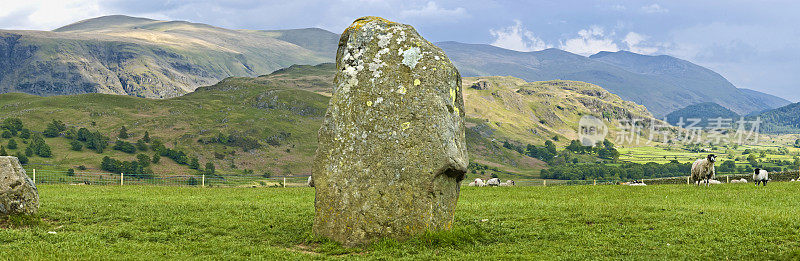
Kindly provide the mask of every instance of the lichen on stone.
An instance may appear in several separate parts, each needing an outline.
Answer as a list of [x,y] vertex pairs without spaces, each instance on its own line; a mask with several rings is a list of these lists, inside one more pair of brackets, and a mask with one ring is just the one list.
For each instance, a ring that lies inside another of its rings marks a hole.
[[427,230],[450,229],[459,193],[459,184],[465,172],[468,160],[464,137],[463,101],[460,85],[460,75],[441,49],[422,38],[411,26],[391,22],[375,17],[364,17],[356,20],[341,36],[337,53],[336,65],[338,70],[334,80],[335,89],[323,124],[319,132],[319,143],[313,169],[316,194],[314,231],[317,235],[330,238],[349,246],[371,242],[382,237],[402,239]]

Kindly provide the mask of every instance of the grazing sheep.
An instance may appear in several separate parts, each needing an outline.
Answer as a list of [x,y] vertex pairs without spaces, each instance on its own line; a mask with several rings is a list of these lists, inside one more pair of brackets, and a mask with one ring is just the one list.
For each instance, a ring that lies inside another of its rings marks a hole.
[[314,187],[314,183],[312,177],[313,176],[309,176],[307,182],[307,186],[312,187]]
[[715,176],[715,169],[714,165],[716,161],[716,155],[710,154],[704,159],[700,159],[694,162],[691,169],[691,177],[698,187],[701,181],[705,181],[706,185],[709,186],[709,180]]
[[758,168],[756,168],[754,172],[753,178],[755,185],[756,186],[757,186],[761,183],[765,186],[766,186],[768,181],[769,181],[768,172],[765,170]]
[[468,184],[468,186],[473,186],[482,187],[486,186],[485,182],[481,179],[480,178],[476,178],[476,179]]
[[499,178],[491,178],[493,179],[489,179],[486,183],[487,186],[500,186],[501,183]]
[[507,181],[500,184],[500,186],[506,187],[507,186],[515,186],[515,182],[512,180],[507,180]]
[[730,183],[745,183],[749,182],[745,179],[743,178],[741,179],[735,179],[730,181]]

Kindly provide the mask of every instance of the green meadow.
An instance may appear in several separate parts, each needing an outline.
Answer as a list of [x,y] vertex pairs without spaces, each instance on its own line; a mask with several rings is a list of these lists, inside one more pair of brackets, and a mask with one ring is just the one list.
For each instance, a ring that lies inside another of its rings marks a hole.
[[312,188],[200,188],[145,186],[94,186],[40,185],[41,206],[39,214],[33,217],[4,220],[0,232],[0,259],[26,260],[81,259],[358,259],[442,259],[461,260],[484,259],[625,259],[642,260],[667,259],[800,259],[800,183],[782,182],[756,188],[751,184],[730,184],[707,187],[672,185],[638,187],[618,186],[588,186],[464,188],[458,204],[455,227],[452,231],[428,233],[403,241],[385,240],[357,248],[344,248],[337,244],[314,236],[312,232],[314,192]]

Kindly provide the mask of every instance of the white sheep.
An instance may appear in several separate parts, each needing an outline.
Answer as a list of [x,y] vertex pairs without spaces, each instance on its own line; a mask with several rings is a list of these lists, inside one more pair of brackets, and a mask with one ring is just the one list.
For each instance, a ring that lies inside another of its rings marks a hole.
[[515,186],[515,182],[512,180],[507,180],[507,181],[500,184],[500,186],[506,187],[509,186]]
[[493,179],[489,179],[486,183],[487,186],[500,186],[501,183],[499,178],[491,178]]
[[745,179],[743,178],[741,179],[735,179],[730,181],[730,183],[745,183],[749,182]]
[[482,187],[486,186],[485,182],[481,179],[480,178],[476,178],[476,179],[468,184],[468,186],[473,186]]
[[314,184],[312,176],[309,176],[307,182],[307,186],[312,187],[314,187]]
[[753,178],[756,187],[757,186],[761,183],[765,186],[766,186],[768,181],[769,181],[768,172],[765,170],[758,168],[757,167],[754,171]]
[[710,154],[704,159],[700,159],[694,162],[692,166],[691,173],[691,178],[695,181],[696,185],[699,185],[701,181],[705,181],[706,185],[709,186],[709,180],[715,176],[715,169],[714,165],[716,161],[716,155]]

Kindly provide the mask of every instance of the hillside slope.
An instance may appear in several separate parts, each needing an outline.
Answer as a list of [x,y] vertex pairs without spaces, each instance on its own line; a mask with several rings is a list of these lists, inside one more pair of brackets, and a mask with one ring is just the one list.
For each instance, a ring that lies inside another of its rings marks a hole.
[[166,98],[179,96],[190,92],[200,86],[211,85],[229,76],[257,76],[294,64],[316,64],[332,60],[332,56],[321,46],[308,45],[304,47],[282,39],[293,39],[296,43],[309,38],[303,30],[275,31],[268,33],[258,31],[232,30],[201,24],[178,21],[163,21],[123,16],[106,16],[86,20],[62,27],[51,32],[0,30],[0,93],[20,92],[44,96],[89,93],[120,94],[151,98]]
[[762,123],[760,129],[763,133],[785,134],[789,133],[796,134],[800,133],[800,103],[794,103],[783,107],[757,114],[755,117],[760,117]]
[[[670,57],[660,57],[637,55],[631,58],[631,53],[626,52],[597,54],[590,58],[555,49],[549,49],[533,52],[519,52],[483,44],[466,44],[454,42],[442,42],[438,44],[456,65],[464,76],[508,75],[518,77],[528,81],[538,81],[558,79],[582,81],[598,85],[623,98],[646,106],[654,115],[661,117],[688,104],[700,103],[712,100],[741,113],[747,113],[772,108],[762,103],[756,103],[739,91],[723,78],[714,72],[702,67]],[[644,68],[638,68],[640,64],[649,64]],[[711,88],[705,87],[710,84]]]
[[726,119],[730,119],[734,122],[740,120],[740,115],[718,104],[709,102],[710,103],[702,103],[691,105],[671,113],[666,116],[667,122],[675,126],[686,127],[691,127],[694,123],[689,119],[698,119],[701,121],[693,127],[700,127],[709,126],[710,120],[718,118]]

